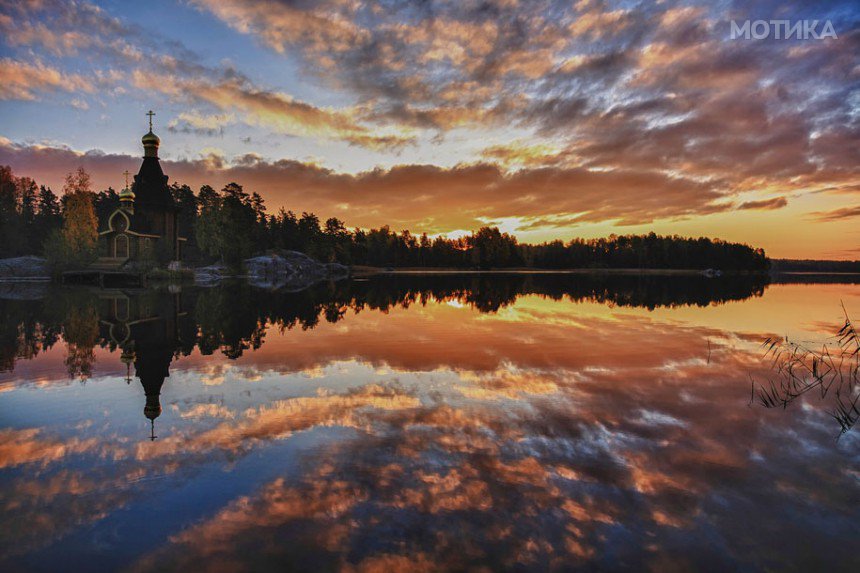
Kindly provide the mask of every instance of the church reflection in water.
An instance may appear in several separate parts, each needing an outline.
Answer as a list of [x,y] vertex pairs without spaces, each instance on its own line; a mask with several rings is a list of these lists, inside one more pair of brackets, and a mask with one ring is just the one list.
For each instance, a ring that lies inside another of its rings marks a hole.
[[616,306],[649,308],[685,306],[707,306],[762,296],[769,282],[767,276],[733,276],[714,280],[696,276],[640,276],[512,273],[489,275],[394,275],[319,284],[299,292],[269,291],[240,281],[209,288],[178,286],[143,289],[108,289],[47,287],[42,295],[25,300],[18,292],[5,297],[0,291],[0,372],[13,371],[17,360],[28,360],[58,344],[66,344],[64,365],[69,377],[85,380],[93,375],[97,347],[106,349],[123,364],[128,383],[137,377],[146,395],[144,414],[150,422],[150,439],[156,439],[155,422],[162,412],[160,396],[174,359],[196,352],[204,356],[219,353],[232,360],[263,347],[270,324],[282,330],[315,328],[321,321],[336,323],[368,310],[388,311],[427,303],[432,300],[470,306],[482,313],[497,313],[524,295],[554,300],[587,301]]
[[156,440],[155,421],[161,414],[160,394],[166,378],[170,376],[169,367],[175,356],[183,347],[183,335],[187,336],[193,349],[197,329],[183,305],[182,291],[176,288],[176,292],[149,292],[101,291],[98,296],[99,306],[100,339],[120,350],[120,359],[127,367],[126,381],[130,384],[132,380],[131,369],[133,364],[135,378],[140,379],[146,398],[143,414],[150,422],[150,440]]

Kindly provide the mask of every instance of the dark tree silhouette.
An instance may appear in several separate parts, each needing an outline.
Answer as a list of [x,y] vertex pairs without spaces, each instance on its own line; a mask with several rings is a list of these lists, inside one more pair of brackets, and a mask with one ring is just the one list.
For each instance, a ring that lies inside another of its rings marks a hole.
[[[344,221],[329,217],[323,224],[317,214],[304,212],[300,215],[282,208],[276,214],[269,214],[262,196],[256,192],[248,193],[234,181],[218,192],[204,184],[196,196],[188,186],[174,183],[171,192],[178,208],[181,233],[190,239],[184,250],[186,261],[193,263],[220,261],[238,268],[247,257],[280,249],[301,251],[324,262],[387,267],[506,269],[518,267],[548,269],[605,268],[706,269],[766,271],[770,264],[762,249],[715,239],[655,235],[625,235],[594,239],[575,239],[567,243],[556,241],[540,244],[520,244],[515,237],[494,227],[482,227],[468,236],[456,238],[419,236],[406,229],[396,233],[388,225],[375,229],[348,229]],[[35,182],[26,178],[16,178],[8,167],[0,167],[0,257],[40,253],[43,239],[59,226],[68,202],[64,195],[61,209],[50,189],[37,190]],[[89,195],[100,219],[105,219],[118,203],[117,193],[110,189]]]

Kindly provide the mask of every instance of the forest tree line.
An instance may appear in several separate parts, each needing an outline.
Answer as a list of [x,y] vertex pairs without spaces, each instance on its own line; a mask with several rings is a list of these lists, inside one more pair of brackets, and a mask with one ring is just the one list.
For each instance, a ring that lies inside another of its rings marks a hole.
[[[608,238],[559,240],[538,244],[520,244],[514,236],[489,225],[460,238],[411,234],[410,230],[393,231],[387,226],[369,230],[348,228],[343,220],[333,217],[323,220],[313,213],[280,209],[270,214],[260,193],[248,193],[238,183],[230,183],[218,191],[205,184],[196,193],[188,186],[174,182],[170,188],[179,213],[180,234],[188,239],[183,251],[186,263],[199,264],[221,261],[231,267],[241,267],[245,258],[278,250],[297,250],[325,262],[382,267],[525,268],[567,269],[572,268],[616,268],[715,269],[757,271],[767,270],[770,264],[763,250],[717,239],[648,235],[612,235]],[[98,221],[104,221],[119,204],[118,193],[111,188],[95,193],[90,188],[89,176],[81,169],[68,175],[62,196],[26,177],[15,177],[9,167],[0,166],[0,258],[42,253],[71,265],[95,257]]]

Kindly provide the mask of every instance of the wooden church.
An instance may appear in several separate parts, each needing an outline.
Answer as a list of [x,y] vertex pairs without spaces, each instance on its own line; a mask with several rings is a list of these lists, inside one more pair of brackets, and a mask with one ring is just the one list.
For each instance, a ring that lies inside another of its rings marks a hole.
[[180,236],[178,225],[178,210],[168,186],[168,177],[163,173],[158,156],[160,140],[152,131],[152,117],[154,113],[149,111],[149,132],[142,137],[145,157],[130,189],[127,182],[124,190],[119,194],[120,204],[105,220],[100,221],[99,242],[100,265],[120,268],[128,262],[149,259],[165,261],[182,261],[182,244],[187,240]]

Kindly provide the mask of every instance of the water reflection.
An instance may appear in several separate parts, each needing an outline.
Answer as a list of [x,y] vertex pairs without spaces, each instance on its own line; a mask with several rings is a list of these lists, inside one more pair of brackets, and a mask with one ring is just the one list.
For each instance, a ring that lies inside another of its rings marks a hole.
[[853,285],[765,287],[758,278],[719,284],[705,279],[680,287],[670,278],[548,276],[428,277],[403,276],[330,285],[283,295],[236,284],[220,288],[153,291],[57,291],[37,301],[0,300],[7,371],[0,377],[0,508],[0,565],[14,569],[59,568],[72,561],[86,569],[185,570],[542,570],[593,569],[682,570],[851,568],[860,514],[860,443],[851,432],[837,443],[826,411],[813,400],[800,400],[789,414],[748,407],[748,373],[766,375],[759,342],[773,332],[810,337],[839,325],[839,300],[860,304],[860,289]]
[[819,348],[814,348],[782,338],[768,338],[763,345],[765,357],[772,362],[774,374],[766,383],[751,380],[751,403],[757,400],[764,407],[785,409],[799,398],[814,391],[823,399],[831,396],[834,406],[831,415],[841,427],[841,435],[851,430],[860,418],[860,359],[860,335],[845,310],[844,322],[836,333]]
[[[135,374],[144,389],[146,401],[143,411],[145,416],[151,423],[151,440],[155,440],[155,421],[161,414],[160,393],[165,380],[169,375],[169,366],[175,355],[182,353],[186,355],[190,353],[196,340],[197,327],[183,307],[183,298],[181,292],[172,293],[168,290],[139,293],[101,291],[93,293],[98,299],[99,338],[101,345],[121,351],[120,360],[128,366],[133,362]],[[127,382],[131,382],[130,371],[127,371]]]
[[[275,324],[284,329],[312,329],[322,320],[332,323],[365,309],[387,311],[395,307],[407,308],[413,304],[426,305],[429,301],[452,302],[471,306],[483,313],[493,313],[513,304],[519,296],[538,295],[554,301],[595,302],[620,306],[646,308],[711,305],[762,296],[769,279],[765,276],[741,275],[714,280],[696,276],[667,276],[566,275],[549,274],[472,275],[400,275],[320,285],[302,292],[269,292],[238,282],[211,289],[187,288],[171,294],[167,289],[103,291],[48,288],[42,285],[19,285],[19,291],[0,291],[0,315],[3,327],[0,337],[0,372],[12,370],[16,359],[32,359],[42,350],[55,345],[61,333],[68,346],[67,364],[69,375],[87,377],[91,372],[94,346],[125,349],[119,338],[129,338],[133,327],[136,332],[131,338],[163,338],[161,353],[168,348],[187,356],[196,345],[205,356],[219,350],[229,358],[239,358],[247,349],[257,350],[263,343],[266,324]],[[98,330],[98,320],[106,327]]]

